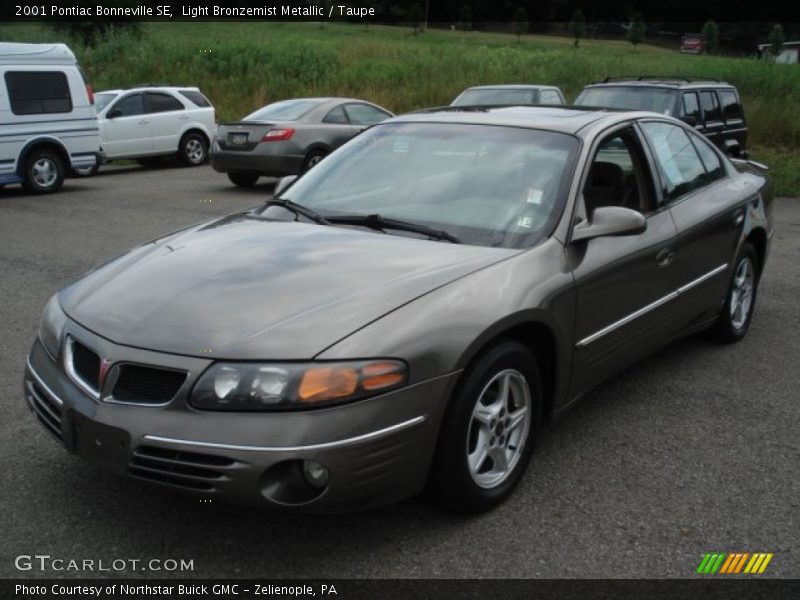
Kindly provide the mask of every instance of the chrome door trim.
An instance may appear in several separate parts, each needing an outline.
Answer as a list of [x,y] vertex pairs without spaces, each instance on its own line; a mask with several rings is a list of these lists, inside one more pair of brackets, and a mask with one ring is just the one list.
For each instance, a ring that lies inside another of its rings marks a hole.
[[697,278],[685,284],[676,290],[637,310],[590,335],[582,339],[575,344],[576,348],[581,348],[586,346],[600,338],[663,305],[714,276],[725,271],[728,266],[728,262],[717,267]]

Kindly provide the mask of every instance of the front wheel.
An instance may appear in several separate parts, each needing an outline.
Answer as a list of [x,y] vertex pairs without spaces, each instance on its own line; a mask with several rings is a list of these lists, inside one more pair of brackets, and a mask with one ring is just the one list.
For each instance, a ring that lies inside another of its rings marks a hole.
[[541,379],[535,356],[521,343],[511,340],[496,345],[484,353],[469,369],[454,395],[446,413],[428,486],[436,501],[459,512],[478,513],[498,505],[508,497],[519,481],[530,459],[534,438],[541,420],[542,393]]
[[741,340],[747,332],[754,312],[759,275],[759,267],[757,255],[751,243],[744,243],[735,260],[729,288],[723,307],[717,319],[710,332],[716,340],[725,343],[733,343]]
[[188,166],[198,166],[202,164],[206,161],[208,154],[208,144],[204,136],[198,133],[187,133],[181,140],[179,146],[178,158],[184,164]]
[[37,194],[53,193],[59,190],[63,184],[65,172],[62,160],[56,152],[47,148],[32,150],[26,159],[22,186],[28,193]]

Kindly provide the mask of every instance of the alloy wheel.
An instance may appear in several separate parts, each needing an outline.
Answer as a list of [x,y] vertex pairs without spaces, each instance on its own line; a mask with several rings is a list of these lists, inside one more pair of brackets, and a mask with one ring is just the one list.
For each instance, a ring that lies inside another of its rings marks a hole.
[[52,186],[58,177],[58,167],[53,160],[47,157],[42,157],[33,164],[31,173],[33,181],[42,188],[48,188]]
[[469,473],[473,481],[481,488],[488,489],[494,488],[503,483],[513,471],[522,456],[531,424],[532,405],[530,388],[524,376],[516,369],[507,369],[496,374],[484,387],[473,409],[467,440],[466,456]]
[[751,310],[753,296],[755,277],[755,270],[752,260],[748,257],[744,257],[738,264],[732,283],[733,287],[729,306],[731,322],[734,328],[738,330],[745,326]]

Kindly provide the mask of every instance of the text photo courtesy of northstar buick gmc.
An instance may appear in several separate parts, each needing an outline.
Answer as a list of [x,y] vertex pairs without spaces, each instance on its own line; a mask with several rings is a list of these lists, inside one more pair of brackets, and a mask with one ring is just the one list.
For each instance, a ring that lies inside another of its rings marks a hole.
[[704,330],[723,343],[739,341],[749,328],[773,230],[771,192],[762,170],[752,162],[731,159],[684,122],[654,113],[544,107],[513,107],[481,110],[437,109],[390,119],[363,132],[296,180],[282,182],[275,196],[259,207],[181,230],[137,247],[90,272],[54,296],[47,305],[25,371],[24,393],[34,417],[68,450],[118,473],[203,496],[263,506],[325,511],[351,510],[397,501],[428,489],[437,502],[464,513],[495,507],[509,495],[523,474],[544,421],[559,413],[593,386],[676,338]]

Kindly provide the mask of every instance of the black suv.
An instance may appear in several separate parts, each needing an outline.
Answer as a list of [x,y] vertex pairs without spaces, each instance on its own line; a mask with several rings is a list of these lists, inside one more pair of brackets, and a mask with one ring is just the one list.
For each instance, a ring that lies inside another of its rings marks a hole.
[[641,76],[637,77],[608,77],[585,87],[575,101],[575,105],[652,111],[676,117],[693,126],[731,157],[747,158],[747,126],[738,91],[733,85],[713,79],[698,79],[685,77],[657,76]]

